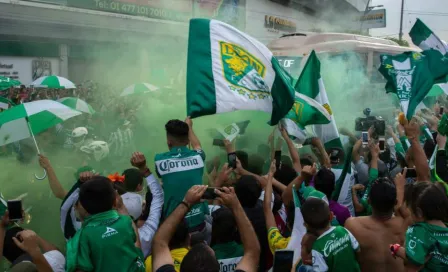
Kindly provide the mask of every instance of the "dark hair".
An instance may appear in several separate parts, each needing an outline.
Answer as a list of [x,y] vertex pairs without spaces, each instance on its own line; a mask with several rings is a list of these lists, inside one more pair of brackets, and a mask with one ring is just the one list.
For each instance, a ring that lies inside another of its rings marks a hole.
[[261,176],[263,173],[264,159],[259,155],[253,154],[255,155],[251,155],[248,161],[249,161],[249,164],[247,170],[252,173]]
[[325,229],[329,225],[330,221],[330,210],[328,204],[324,201],[318,198],[307,198],[301,208],[301,212],[303,216],[305,222],[313,231]]
[[202,243],[199,243],[192,247],[188,253],[185,256],[181,264],[180,271],[183,272],[220,272],[220,266],[214,254],[212,249],[208,246]]
[[237,157],[241,164],[243,168],[243,169],[247,169],[249,165],[249,157],[247,152],[239,150],[235,152]]
[[145,207],[144,207],[141,215],[139,219],[139,220],[143,220],[145,221],[148,219],[150,211],[151,205],[153,199],[153,195],[151,191],[149,190],[148,189],[145,195],[145,203],[146,201]]
[[394,207],[396,203],[397,194],[396,189],[393,183],[387,178],[379,178],[373,182],[369,195],[370,205],[372,206],[372,210],[381,213],[388,213],[393,212]]
[[327,196],[328,199],[331,199],[332,194],[335,188],[335,176],[333,172],[329,169],[325,168],[323,168],[319,170],[315,176],[314,181],[314,185],[315,189],[323,193]]
[[421,212],[422,217],[426,220],[440,220],[444,222],[448,222],[448,198],[446,194],[446,191],[442,184],[440,184],[442,188],[439,188],[438,184],[432,184],[424,190],[417,200],[417,206]]
[[10,262],[12,263],[18,258],[22,255],[26,253],[16,245],[12,238],[17,236],[16,235],[20,232],[24,230],[24,229],[20,227],[12,227],[6,231],[4,239],[3,252],[4,257]]
[[88,181],[81,185],[79,195],[79,201],[85,210],[91,215],[101,213],[112,209],[115,201],[115,191],[111,182],[108,178],[101,176],[97,176]]
[[448,199],[444,185],[438,182],[434,183],[424,182],[417,182],[406,187],[405,196],[405,201],[407,205],[412,211],[415,214],[420,214],[426,220],[440,220],[444,222],[448,221]]
[[236,221],[232,213],[227,207],[222,207],[212,213],[213,220],[211,246],[213,246],[216,244],[222,244],[234,241],[236,237],[237,233],[237,226]]
[[287,186],[297,177],[297,173],[295,169],[292,167],[287,165],[283,165],[283,163],[280,168],[274,174],[274,178],[283,184]]
[[185,220],[182,220],[177,226],[176,230],[173,236],[170,241],[169,246],[170,250],[190,246],[186,244],[188,239],[189,233],[188,226]]
[[242,206],[248,208],[254,208],[257,203],[262,191],[262,189],[258,181],[254,176],[249,175],[241,176],[235,186],[235,192]]
[[290,157],[285,155],[282,155],[281,157],[281,161],[282,165],[284,165],[292,167],[292,161]]
[[188,124],[180,120],[176,119],[175,120],[171,120],[166,123],[165,127],[167,134],[168,135],[176,140],[176,141],[181,142],[188,142],[189,128]]
[[302,167],[305,166],[311,166],[313,165],[313,161],[308,158],[301,158],[300,161]]
[[139,170],[134,168],[129,168],[131,169],[127,169],[121,174],[125,177],[124,184],[124,188],[125,188],[127,192],[135,192],[137,189],[138,185],[142,185],[143,183],[143,176]]

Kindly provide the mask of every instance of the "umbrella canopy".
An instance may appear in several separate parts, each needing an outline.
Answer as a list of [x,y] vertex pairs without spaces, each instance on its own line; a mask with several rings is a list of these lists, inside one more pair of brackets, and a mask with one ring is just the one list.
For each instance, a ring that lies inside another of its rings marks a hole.
[[0,113],[0,146],[21,140],[32,136],[26,120],[28,119],[33,134],[37,134],[62,122],[68,119],[81,114],[81,112],[72,109],[58,102],[50,100],[41,100],[18,105],[10,109]]
[[91,114],[91,115],[95,113],[94,109],[87,103],[84,101],[78,98],[72,97],[67,97],[57,100],[57,101],[75,110],[86,113]]
[[120,96],[126,96],[134,94],[139,94],[153,92],[159,90],[159,88],[153,85],[146,83],[137,83],[139,84],[134,84],[124,89]]
[[15,104],[10,100],[6,98],[2,97],[0,97],[0,108],[3,109],[8,109],[12,106],[15,106]]
[[75,84],[67,79],[62,77],[51,75],[53,76],[48,76],[40,77],[30,84],[31,85],[38,88],[46,88],[65,89],[72,89],[76,88]]
[[17,86],[21,84],[21,82],[17,80],[12,79],[7,77],[0,76],[0,91],[3,90],[4,90],[12,86]]

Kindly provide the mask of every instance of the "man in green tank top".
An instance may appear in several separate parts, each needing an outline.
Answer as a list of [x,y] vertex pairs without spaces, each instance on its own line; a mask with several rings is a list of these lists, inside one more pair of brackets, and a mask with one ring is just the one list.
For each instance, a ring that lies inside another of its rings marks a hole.
[[[205,153],[202,151],[200,143],[193,130],[191,119],[187,118],[185,122],[178,120],[171,120],[165,125],[167,136],[167,142],[170,152],[155,155],[156,170],[158,175],[162,179],[164,192],[164,206],[163,217],[168,217],[172,212],[182,201],[187,191],[194,185],[201,185],[204,169]],[[194,205],[185,218],[191,231],[201,231],[205,219],[205,215],[208,214],[208,204],[205,202]],[[186,147],[190,144],[192,149]]]

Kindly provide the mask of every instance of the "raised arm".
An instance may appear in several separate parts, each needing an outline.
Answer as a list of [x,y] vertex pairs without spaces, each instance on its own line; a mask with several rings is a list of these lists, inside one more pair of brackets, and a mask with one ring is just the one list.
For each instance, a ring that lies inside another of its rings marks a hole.
[[254,272],[258,270],[259,259],[260,255],[260,245],[258,239],[251,223],[247,217],[245,212],[240,203],[234,191],[234,188],[228,188],[224,187],[220,190],[215,190],[215,193],[219,196],[219,200],[225,205],[231,209],[234,215],[240,235],[244,250],[244,254],[241,260],[237,266],[235,270],[242,270],[246,272]]
[[56,198],[63,200],[67,194],[67,192],[62,186],[59,181],[53,168],[48,158],[42,155],[39,155],[39,160],[40,166],[46,170],[47,172],[49,182],[52,192]]
[[179,223],[181,222],[192,206],[199,202],[202,196],[206,190],[207,186],[199,185],[195,185],[187,192],[184,199],[181,203],[170,215],[159,228],[154,237],[152,252],[153,254],[153,271],[157,271],[161,267],[165,265],[175,265],[171,255],[169,247],[169,243]]
[[413,156],[415,167],[417,174],[417,181],[430,181],[430,170],[426,156],[423,149],[420,144],[419,139],[420,129],[418,124],[416,120],[413,118],[409,124],[405,125],[405,131],[408,138],[411,144],[411,149]]
[[152,194],[153,196],[151,203],[149,215],[147,219],[143,225],[138,229],[141,245],[142,250],[145,257],[149,255],[151,250],[151,243],[159,225],[161,215],[164,202],[164,193],[159,183],[150,170],[147,165],[145,156],[139,152],[134,152],[131,159],[131,164],[135,167],[137,167],[145,178],[147,183],[148,189]]
[[273,176],[276,170],[275,160],[274,159],[271,163],[269,171],[267,180],[267,184],[265,188],[265,192],[264,196],[263,207],[266,223],[266,227],[268,231],[272,228],[276,227],[276,224],[274,215],[272,211],[271,205],[272,197],[272,190],[273,192],[272,184]]
[[322,165],[330,169],[331,168],[331,164],[330,159],[321,141],[318,137],[314,137],[312,140],[312,145],[316,148],[317,148],[320,154],[320,159],[321,165]]
[[353,148],[352,153],[352,160],[355,164],[360,161],[360,156],[359,151],[362,145],[362,140],[360,139],[358,140],[357,140]]
[[38,237],[35,232],[29,230],[25,230],[17,234],[17,238],[13,236],[13,240],[16,245],[31,256],[34,264],[36,265],[37,271],[42,272],[54,272],[50,265],[46,259],[43,255],[39,247],[38,241]]
[[407,218],[411,215],[409,211],[404,204],[404,197],[405,189],[406,179],[405,179],[407,171],[407,168],[404,168],[403,175],[402,173],[398,173],[395,178],[394,181],[396,187],[397,195],[397,203],[395,207],[395,214],[396,216],[400,216],[403,218]]
[[446,163],[447,160],[445,147],[446,145],[447,138],[439,133],[438,132],[437,140],[438,150],[436,156],[436,174],[438,179],[440,179],[446,183],[447,181],[448,183],[448,169]]
[[300,175],[289,184],[284,192],[283,191],[282,198],[283,202],[285,206],[288,206],[291,201],[293,201],[293,196],[292,192],[294,185],[295,187],[298,191],[301,187],[301,186],[304,181],[310,181],[316,172],[316,166],[314,163],[313,166],[304,166]]
[[201,145],[199,140],[195,134],[193,128],[193,123],[190,117],[187,117],[185,121],[185,123],[187,123],[189,127],[189,137],[190,143],[193,149],[195,150],[199,150],[201,149]]
[[300,156],[298,151],[295,147],[294,144],[288,135],[288,134],[285,128],[283,127],[282,126],[280,130],[283,138],[287,144],[290,156],[291,157],[294,169],[297,172],[301,172],[302,168],[300,161]]
[[364,211],[364,207],[362,205],[359,201],[357,194],[357,191],[363,191],[365,188],[365,186],[361,184],[356,184],[351,187],[352,192],[352,200],[355,210],[356,214],[362,213]]

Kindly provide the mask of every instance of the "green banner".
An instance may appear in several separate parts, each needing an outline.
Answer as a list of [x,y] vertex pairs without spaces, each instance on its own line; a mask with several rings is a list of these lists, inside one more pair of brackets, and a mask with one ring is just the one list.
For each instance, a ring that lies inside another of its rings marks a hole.
[[168,1],[164,0],[67,0],[67,5],[73,7],[97,10],[139,16],[176,21],[188,21],[193,15],[193,1],[177,0],[172,0]]

